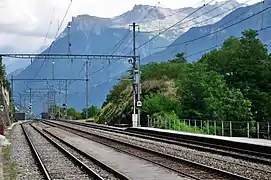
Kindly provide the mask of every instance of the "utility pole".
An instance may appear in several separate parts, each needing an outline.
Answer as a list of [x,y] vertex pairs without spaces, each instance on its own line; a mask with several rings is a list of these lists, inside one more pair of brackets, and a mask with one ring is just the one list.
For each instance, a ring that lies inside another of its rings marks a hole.
[[19,93],[20,103],[20,108],[22,108],[22,95],[23,94]]
[[137,99],[138,115],[138,126],[140,127],[141,125],[140,120],[141,108],[142,104],[141,99],[141,85],[140,80],[141,76],[140,67],[140,57],[138,57],[138,65],[137,69],[138,67],[137,71],[138,70],[137,76],[136,80],[137,78],[137,96],[138,94]]
[[89,60],[87,58],[86,63],[86,101],[85,99],[86,103],[85,101],[86,105],[85,104],[86,108],[85,106],[86,115],[86,121],[88,118],[88,88],[89,74],[88,76],[89,66],[88,68],[89,64]]
[[[32,89],[30,88],[29,94],[30,96],[29,97],[30,99],[29,99],[29,107],[28,107],[30,112],[30,115],[32,114]],[[31,117],[31,116],[30,117]]]
[[[52,86],[52,91],[53,95],[52,93],[53,98],[53,102],[52,105],[53,103],[52,108],[52,118],[55,119],[55,103],[56,105],[55,100],[55,96],[54,87],[54,83]],[[54,68],[55,63],[56,62],[52,61],[52,77],[54,81],[55,77],[55,71],[54,73],[55,66]]]
[[[136,94],[138,90],[140,82],[138,82],[139,78],[137,71],[138,73],[138,71],[136,67],[136,27],[139,27],[139,25],[136,25],[135,21],[132,26],[133,28],[133,60],[132,64],[133,78],[133,110],[132,121],[133,127],[141,126],[140,125],[140,119],[139,115],[141,114],[136,114],[137,101],[137,94]],[[140,95],[138,95],[139,99],[140,97]],[[140,112],[139,110],[138,112]],[[139,65],[138,66],[139,68]]]
[[31,105],[32,99],[32,89],[30,87],[29,92],[29,96],[30,94],[29,99],[30,97],[29,101],[29,105]]
[[51,113],[50,110],[50,90],[48,86],[47,99],[47,109],[48,117],[49,117]]
[[61,108],[61,81],[59,81],[59,100],[58,105],[59,103],[58,112],[58,117],[60,120]]
[[136,35],[135,36],[136,29],[136,25],[137,24],[133,23],[133,57],[134,55],[133,60],[133,80],[134,78],[133,85],[133,90],[134,88],[133,95],[133,105],[134,103],[133,111],[135,115],[136,113],[136,98],[135,83],[135,72],[136,66],[135,68],[136,64],[136,41],[135,43],[136,39],[135,41]]
[[[71,22],[68,22],[68,27],[67,25],[68,31],[68,54],[71,54],[71,45],[70,32],[71,26]],[[71,61],[73,64],[73,60],[71,57]]]
[[68,99],[68,82],[69,81],[65,80],[65,119],[67,119],[67,109],[68,107],[67,105],[68,101],[67,103]]

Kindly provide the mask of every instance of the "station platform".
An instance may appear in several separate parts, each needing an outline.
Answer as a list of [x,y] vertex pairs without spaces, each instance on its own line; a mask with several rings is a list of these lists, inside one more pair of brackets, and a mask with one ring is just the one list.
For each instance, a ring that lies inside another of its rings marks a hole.
[[168,130],[155,128],[141,127],[134,128],[130,127],[132,128],[127,128],[127,131],[135,132],[140,133],[146,133],[152,135],[157,135],[170,137],[174,137],[175,140],[179,138],[181,139],[185,139],[193,141],[196,141],[204,143],[213,144],[235,148],[245,149],[245,150],[261,152],[262,153],[266,153],[270,154],[271,152],[271,140],[261,139],[250,138],[238,137],[232,137],[220,136],[204,134],[191,133],[187,132]]

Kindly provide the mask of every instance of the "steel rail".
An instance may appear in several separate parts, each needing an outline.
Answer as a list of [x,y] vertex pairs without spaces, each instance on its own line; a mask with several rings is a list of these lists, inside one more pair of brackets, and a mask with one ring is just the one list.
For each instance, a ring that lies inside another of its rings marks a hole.
[[76,164],[83,168],[88,175],[95,178],[95,179],[99,180],[103,180],[105,179],[101,177],[101,176],[91,169],[85,164],[77,158],[64,148],[48,136],[39,129],[31,124],[29,125],[32,127],[46,139],[53,145],[58,149],[61,151],[70,159]]
[[176,162],[189,165],[188,166],[188,167],[192,167],[191,166],[200,170],[207,171],[214,175],[218,175],[219,174],[222,178],[225,177],[236,180],[250,180],[250,178],[249,178],[232,173],[205,165],[182,158],[167,154],[162,153],[155,150],[151,150],[147,148],[142,147],[117,140],[112,138],[101,136],[96,134],[92,134],[83,130],[80,130],[73,127],[66,126],[66,125],[49,122],[44,121],[43,123],[50,125],[54,127],[58,127],[65,130],[73,130],[68,132],[70,132],[76,134],[80,136],[102,144],[115,149],[123,152],[137,157],[153,163],[166,168],[194,179],[196,179],[200,180],[201,178],[182,171],[171,168],[164,165],[163,166],[163,162],[156,162],[129,152],[125,151],[124,149],[120,149],[110,145],[104,142],[90,138],[89,136],[93,136],[98,138],[102,140],[106,139],[107,140],[116,143],[139,150],[145,152],[167,159],[171,160],[174,162]]
[[21,124],[21,126],[23,130],[23,132],[28,142],[33,154],[34,154],[34,156],[40,167],[44,176],[47,180],[52,180],[52,179],[49,173],[42,160],[41,159],[41,158],[32,141],[28,133],[27,133],[23,124]]

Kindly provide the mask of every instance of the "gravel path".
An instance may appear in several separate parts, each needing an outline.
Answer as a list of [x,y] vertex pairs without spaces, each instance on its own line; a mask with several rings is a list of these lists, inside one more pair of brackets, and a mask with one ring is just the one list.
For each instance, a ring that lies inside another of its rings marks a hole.
[[34,158],[33,158],[31,150],[26,139],[22,130],[21,126],[17,124],[13,128],[11,136],[11,160],[17,165],[18,169],[18,179],[23,180],[40,180],[44,179],[43,175],[41,174]]
[[34,129],[28,125],[25,126],[27,132],[29,133],[30,137],[38,152],[43,162],[52,178],[53,179],[81,179],[79,180],[92,179],[90,177],[71,161],[61,152],[48,141]]
[[[60,141],[56,138],[47,133],[46,134],[50,137],[56,142],[61,145],[61,146],[67,150],[76,157],[89,167],[89,168],[93,170],[103,178],[109,180],[116,180],[119,178],[117,178],[112,174],[106,171],[91,161],[91,160],[84,156],[79,153],[75,150],[69,146]],[[37,126],[40,128],[45,129],[52,126],[45,125],[47,124],[40,123],[36,123],[36,127]]]
[[157,151],[169,154],[203,164],[217,168],[234,173],[247,177],[254,179],[258,179],[265,180],[271,179],[271,167],[266,165],[258,164],[230,157],[214,154],[180,146],[148,140],[140,138],[130,136],[117,133],[94,129],[88,127],[84,127],[75,125],[71,125],[66,123],[58,122],[72,127],[87,131],[87,132],[96,134],[103,137],[112,138],[116,139],[120,141],[130,143],[138,146],[156,150]]

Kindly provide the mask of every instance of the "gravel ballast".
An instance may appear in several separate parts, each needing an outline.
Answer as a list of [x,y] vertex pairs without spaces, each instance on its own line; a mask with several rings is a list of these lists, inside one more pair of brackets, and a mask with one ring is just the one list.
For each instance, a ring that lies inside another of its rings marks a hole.
[[60,151],[55,147],[39,133],[34,129],[28,125],[26,125],[25,128],[29,135],[38,152],[52,179],[78,179],[83,180],[92,179],[83,171],[77,166],[68,158]]
[[[97,165],[89,159],[86,157],[82,155],[75,150],[69,146],[60,141],[56,138],[52,136],[47,133],[46,134],[56,142],[61,145],[61,146],[67,150],[81,161],[85,164],[91,169],[93,170],[103,178],[109,180],[116,180],[119,178],[116,178],[113,174],[109,173]],[[51,126],[46,125],[42,123],[36,123],[36,127],[37,126],[40,128],[45,129]]]
[[142,147],[155,150],[164,153],[172,155],[192,161],[230,172],[250,178],[255,179],[270,179],[271,175],[271,167],[267,165],[259,164],[239,159],[235,159],[231,157],[224,156],[201,151],[176,145],[149,140],[144,139],[130,136],[112,132],[101,130],[75,125],[73,125],[61,122],[56,122],[59,123],[64,124],[71,127],[75,128],[104,137],[116,139],[120,141],[125,142],[136,145]]
[[35,160],[33,157],[31,150],[25,137],[21,127],[19,124],[18,124],[13,127],[11,137],[11,160],[17,165],[18,171],[18,179],[25,180],[29,179],[34,180],[40,180],[44,179],[44,178],[41,172],[40,172]]

